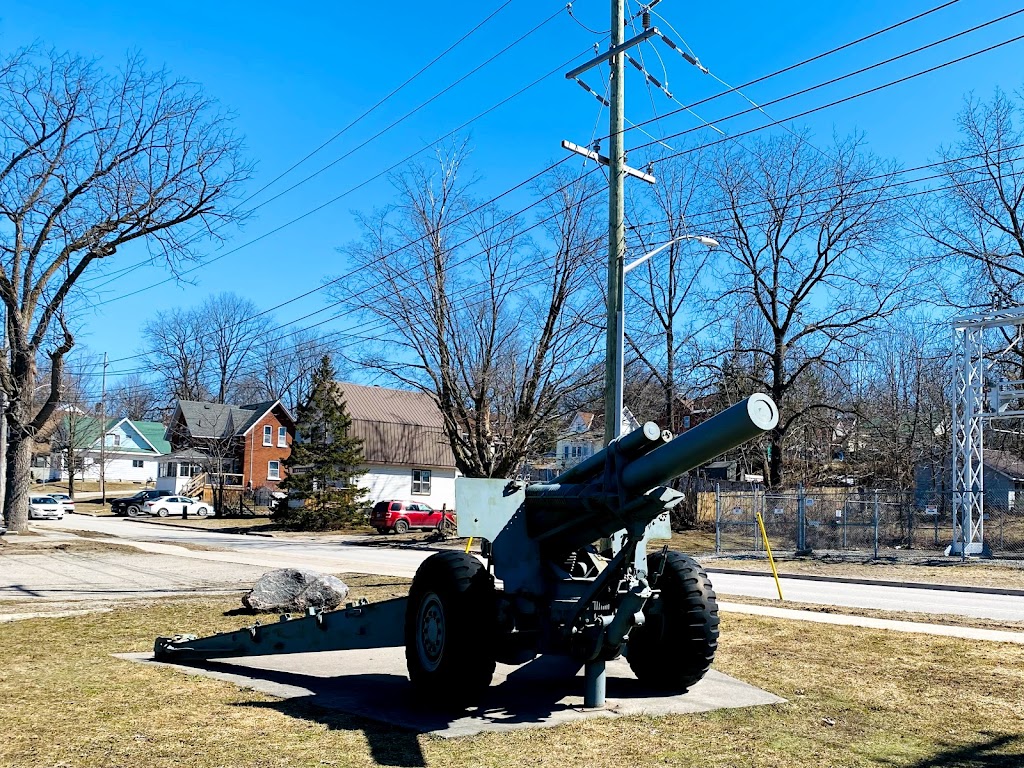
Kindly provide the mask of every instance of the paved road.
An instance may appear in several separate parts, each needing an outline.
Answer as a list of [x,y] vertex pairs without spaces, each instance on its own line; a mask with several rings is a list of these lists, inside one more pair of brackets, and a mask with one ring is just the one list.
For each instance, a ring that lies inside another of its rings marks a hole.
[[[396,549],[361,546],[351,543],[355,537],[333,537],[329,540],[298,538],[284,539],[216,533],[154,525],[125,518],[98,518],[72,514],[63,520],[36,523],[39,529],[65,528],[106,534],[132,540],[152,552],[222,563],[232,563],[268,567],[303,566],[331,572],[354,572],[411,577],[418,566],[430,553],[422,550]],[[886,586],[788,580],[783,577],[782,584],[787,601],[932,614],[951,614],[1008,621],[1024,621],[1024,597],[962,593],[951,590],[923,590]],[[774,583],[767,577],[714,573],[713,582],[718,594],[772,598],[776,596]],[[181,544],[217,548],[217,551],[195,551],[182,548]]]

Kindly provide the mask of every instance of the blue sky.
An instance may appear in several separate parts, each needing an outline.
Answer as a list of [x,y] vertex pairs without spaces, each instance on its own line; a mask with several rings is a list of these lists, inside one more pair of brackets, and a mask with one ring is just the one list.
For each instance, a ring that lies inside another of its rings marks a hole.
[[[478,194],[497,195],[563,157],[562,138],[586,145],[608,120],[597,101],[562,76],[568,61],[583,62],[594,42],[605,44],[608,27],[607,1],[578,0],[570,18],[563,1],[511,0],[495,17],[412,84],[253,200],[257,205],[347,153],[349,157],[259,209],[241,231],[228,231],[226,243],[209,245],[208,257],[223,257],[192,274],[193,284],[166,284],[120,299],[168,277],[160,267],[141,268],[105,286],[92,314],[84,318],[77,353],[109,353],[111,374],[140,369],[141,326],[162,308],[197,305],[209,294],[231,289],[266,309],[311,290],[346,268],[335,248],[358,236],[351,212],[387,203],[391,193],[386,179],[369,180],[548,72],[556,73],[463,131],[474,147],[472,166],[482,178]],[[318,8],[257,2],[178,2],[172,5],[104,1],[35,3],[7,0],[0,9],[0,45],[4,50],[37,41],[118,64],[128,51],[140,51],[151,64],[200,83],[234,113],[257,169],[248,191],[253,193],[331,137],[499,7],[504,0],[432,4],[398,1],[371,9],[335,3]],[[680,43],[683,37],[705,66],[730,85],[739,85],[942,4],[940,0],[848,3],[723,1],[703,4],[663,0],[652,21]],[[974,58],[797,121],[823,140],[863,130],[872,150],[910,167],[935,160],[938,145],[956,140],[954,118],[969,90],[987,99],[997,86],[1010,91],[1022,86],[1022,40]],[[1018,10],[1019,6],[1000,0],[961,0],[914,23],[744,90],[756,102],[765,103]],[[1024,34],[1024,13],[874,71],[768,108],[772,118],[782,119]],[[646,66],[683,102],[691,103],[724,90],[661,44],[642,49]],[[640,123],[680,107],[655,90],[650,96],[641,75],[632,69],[627,80],[627,119]],[[764,115],[725,122],[723,118],[750,105],[734,93],[698,108],[701,117],[734,134],[764,124]],[[540,29],[425,108],[356,152],[354,148],[549,18]],[[325,311],[300,323],[305,326],[330,316],[323,293],[314,293],[273,313],[281,325],[321,309]],[[661,137],[701,125],[684,111],[648,124],[644,130]],[[261,236],[365,182],[364,186],[273,234]],[[503,207],[518,210],[530,201],[522,191],[502,199]],[[583,79],[601,91],[602,75],[590,72]],[[649,140],[635,131],[627,139],[627,147]],[[122,266],[141,259],[141,253],[124,252]],[[345,329],[341,319],[324,326],[324,330]]]

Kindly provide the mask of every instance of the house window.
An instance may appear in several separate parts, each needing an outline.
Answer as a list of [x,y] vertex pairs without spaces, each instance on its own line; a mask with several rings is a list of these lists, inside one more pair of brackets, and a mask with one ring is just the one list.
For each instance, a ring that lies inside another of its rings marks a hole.
[[265,425],[263,429],[263,446],[272,446],[273,427],[269,425]]
[[428,495],[431,493],[431,474],[430,470],[416,469],[412,469],[412,493]]
[[684,430],[690,429],[691,425],[691,416],[686,414],[683,418],[683,426]]
[[565,445],[563,449],[564,459],[569,459],[570,447],[571,446]]
[[278,428],[278,447],[287,447],[287,431],[286,427],[282,426]]
[[267,480],[280,480],[280,461],[268,461],[268,469]]
[[107,433],[106,438],[106,445],[115,446],[115,447],[120,446],[120,435],[116,433]]
[[144,466],[144,461],[142,460],[132,460],[132,467],[135,468],[143,468]]

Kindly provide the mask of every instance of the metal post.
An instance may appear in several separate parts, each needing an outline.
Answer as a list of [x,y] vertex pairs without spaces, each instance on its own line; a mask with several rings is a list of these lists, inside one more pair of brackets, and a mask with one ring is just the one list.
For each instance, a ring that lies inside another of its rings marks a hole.
[[[623,272],[625,247],[623,167],[625,163],[624,152],[624,54],[620,52],[610,57],[609,158],[609,221],[605,393],[605,446],[620,434],[622,413],[623,360]],[[606,686],[605,665],[604,660],[587,662],[585,670],[585,690],[584,705],[588,708],[604,707]],[[611,0],[611,47],[615,48],[624,42],[624,0]]]
[[715,548],[716,554],[721,554],[721,509],[720,484],[716,482],[715,487]]
[[874,538],[874,559],[877,560],[878,556],[879,534],[879,496],[878,491],[876,488],[874,491],[873,518]]
[[797,490],[797,553],[806,553],[805,523],[805,508],[804,504],[805,500],[803,485],[799,484]]
[[106,374],[108,362],[107,353],[104,353],[103,364],[100,409],[100,477],[101,505],[105,505],[106,501],[105,494],[105,459],[106,425],[105,396],[106,386]]
[[758,512],[758,496],[756,487],[752,487],[752,526],[754,537],[754,550],[755,552],[759,551],[761,544],[760,539],[761,537],[759,527],[757,522]]
[[604,660],[588,661],[585,666],[585,686],[584,707],[590,709],[605,707],[606,691],[606,665]]

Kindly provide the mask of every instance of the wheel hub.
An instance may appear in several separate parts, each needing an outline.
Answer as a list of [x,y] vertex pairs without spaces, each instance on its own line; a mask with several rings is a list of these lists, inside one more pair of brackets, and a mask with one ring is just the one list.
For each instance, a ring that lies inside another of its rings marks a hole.
[[440,600],[435,593],[428,593],[424,598],[421,604],[418,623],[419,629],[417,648],[423,668],[433,672],[439,665],[443,654],[445,640],[445,621],[443,608]]

